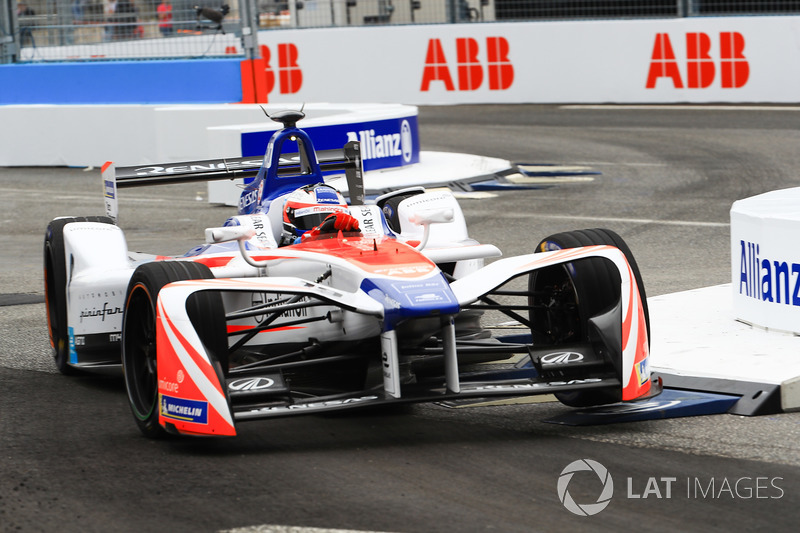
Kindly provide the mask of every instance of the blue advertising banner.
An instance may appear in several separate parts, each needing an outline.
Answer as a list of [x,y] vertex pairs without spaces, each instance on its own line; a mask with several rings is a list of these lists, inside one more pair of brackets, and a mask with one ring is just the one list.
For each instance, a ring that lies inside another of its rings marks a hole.
[[[47,63],[0,65],[0,105],[21,104],[89,104],[93,105],[106,104],[228,103],[242,101],[240,63],[239,59],[207,59],[202,61],[187,60],[122,61]],[[213,83],[198,83],[199,80],[214,80]]]
[[[357,141],[361,142],[363,163],[365,171],[401,167],[419,162],[420,141],[419,143],[417,116],[413,116],[353,123],[322,126],[301,127],[312,139],[316,150],[341,149],[346,142]],[[241,134],[242,157],[263,156],[270,138],[275,131],[262,131]],[[297,147],[287,143],[283,152],[297,151]]]

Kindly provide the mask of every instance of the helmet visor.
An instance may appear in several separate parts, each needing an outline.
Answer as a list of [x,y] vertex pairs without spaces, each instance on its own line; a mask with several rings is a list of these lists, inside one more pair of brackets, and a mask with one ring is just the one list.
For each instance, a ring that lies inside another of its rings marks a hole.
[[322,223],[327,217],[334,213],[345,212],[345,209],[339,206],[311,206],[295,209],[292,218],[295,228],[300,231],[307,231]]

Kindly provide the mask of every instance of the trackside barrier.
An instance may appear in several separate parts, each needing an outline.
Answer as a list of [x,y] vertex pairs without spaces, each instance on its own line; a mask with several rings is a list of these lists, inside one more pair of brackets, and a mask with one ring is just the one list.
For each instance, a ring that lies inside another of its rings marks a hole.
[[734,311],[737,319],[743,322],[770,330],[778,330],[800,335],[800,248],[797,237],[800,232],[800,188],[792,188],[765,193],[735,202],[731,209],[731,262]]
[[[51,104],[76,104],[87,105],[110,104],[153,104],[220,103],[238,102],[242,100],[242,90],[240,82],[240,61],[231,59],[210,59],[206,60],[172,60],[126,61],[97,63],[77,62],[0,65],[0,105]],[[119,123],[115,127],[124,127],[125,123]]]
[[[168,103],[261,102],[277,103],[302,102],[401,102],[410,104],[523,103],[603,103],[752,102],[797,103],[800,99],[800,51],[797,42],[798,16],[768,16],[760,17],[699,17],[668,19],[492,23],[303,29],[257,32],[259,60],[211,60],[212,72],[185,72],[177,75],[149,62],[91,65],[75,63],[64,68],[55,64],[0,66],[0,104],[43,103]],[[110,81],[127,69],[136,70],[137,75],[127,75],[122,84]],[[178,60],[176,68],[189,69]]]
[[306,104],[295,102],[290,104],[261,106],[232,104],[202,105],[104,105],[96,106],[68,105],[0,106],[0,166],[99,166],[110,159],[120,166],[141,165],[247,155],[263,156],[268,134],[281,126],[265,117],[264,111],[273,112],[286,108],[303,109],[307,116],[302,125],[323,148],[340,147],[349,140],[373,140],[373,155],[387,156],[365,159],[365,169],[398,167],[415,163],[419,161],[419,140],[417,130],[417,108],[412,106],[360,104]]

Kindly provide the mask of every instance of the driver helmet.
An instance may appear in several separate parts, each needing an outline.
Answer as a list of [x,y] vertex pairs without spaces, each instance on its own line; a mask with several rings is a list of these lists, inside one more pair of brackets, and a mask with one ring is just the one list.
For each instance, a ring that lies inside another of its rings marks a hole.
[[283,213],[282,244],[290,244],[305,233],[321,223],[330,215],[334,213],[350,213],[343,196],[334,188],[323,183],[318,183],[311,185],[306,185],[290,193],[285,203]]

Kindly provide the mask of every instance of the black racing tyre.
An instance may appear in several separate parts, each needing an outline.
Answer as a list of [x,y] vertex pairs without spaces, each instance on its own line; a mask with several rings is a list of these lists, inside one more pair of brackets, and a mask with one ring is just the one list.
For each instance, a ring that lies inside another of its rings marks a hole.
[[76,373],[76,369],[68,364],[69,356],[69,346],[67,304],[67,261],[65,254],[64,238],[63,233],[66,225],[77,222],[96,222],[108,224],[114,223],[111,218],[104,216],[86,216],[82,217],[64,217],[52,220],[48,225],[46,230],[43,249],[43,267],[47,323],[50,342],[52,347],[56,366],[62,374],[68,375]]
[[[599,258],[583,260],[539,270],[532,273],[529,280],[532,332],[534,344],[554,345],[564,343],[588,341],[588,332],[581,329],[588,318],[607,310],[608,303],[617,299],[619,275],[615,268],[604,260]],[[642,302],[649,343],[650,331],[649,313],[643,281],[637,264],[630,249],[621,237],[611,230],[596,228],[559,233],[543,239],[537,246],[536,252],[540,252],[594,245],[612,245],[624,253],[634,275]],[[561,393],[555,395],[561,402],[574,407],[582,407],[612,403],[619,400],[619,391],[601,390]]]
[[[185,280],[214,278],[210,269],[204,264],[182,261],[166,261],[143,264],[136,269],[128,285],[122,335],[122,357],[123,371],[130,407],[140,431],[149,438],[161,438],[167,433],[159,424],[156,325],[156,303],[159,290],[169,283]],[[199,291],[186,300],[188,315],[205,346],[212,355],[218,375],[221,379],[227,372],[228,345],[223,305],[220,293],[215,291]]]

